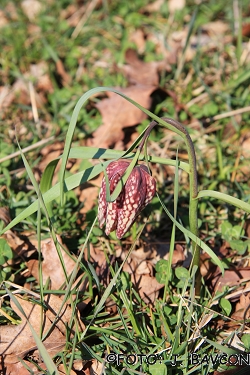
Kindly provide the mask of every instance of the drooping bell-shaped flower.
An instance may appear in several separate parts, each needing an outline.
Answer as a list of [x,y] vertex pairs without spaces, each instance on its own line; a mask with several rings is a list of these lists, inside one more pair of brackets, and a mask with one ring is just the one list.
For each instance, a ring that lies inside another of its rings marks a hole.
[[[117,238],[121,238],[129,229],[136,219],[136,218],[145,206],[151,201],[155,194],[156,188],[156,183],[154,178],[148,173],[148,168],[144,165],[137,165],[132,171],[120,194],[114,202],[106,202],[106,185],[105,178],[103,178],[99,195],[98,216],[99,224],[101,228],[106,224],[106,228],[105,232],[108,236],[110,232],[116,230]],[[129,161],[119,160],[110,163],[106,170],[110,186],[110,193],[112,194],[119,181],[124,174],[130,163]]]

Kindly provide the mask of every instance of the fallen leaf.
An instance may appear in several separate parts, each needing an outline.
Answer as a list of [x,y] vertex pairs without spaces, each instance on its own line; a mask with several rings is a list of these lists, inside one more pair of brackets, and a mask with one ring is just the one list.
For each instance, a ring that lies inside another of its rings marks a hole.
[[132,49],[127,49],[125,56],[125,60],[127,64],[122,67],[122,69],[126,75],[129,82],[133,84],[149,85],[156,86],[159,84],[159,71],[162,70],[165,64],[163,61],[157,62],[145,62],[139,59],[136,51]]
[[90,375],[102,375],[104,371],[104,367],[102,363],[99,362],[95,359],[93,359],[92,362],[90,369]]
[[[51,238],[41,241],[41,250],[43,257],[42,268],[43,280],[44,285],[49,278],[50,280],[50,288],[55,290],[60,288],[65,282],[65,275],[53,240]],[[70,275],[74,269],[75,263],[61,246],[62,258],[63,258],[67,275]],[[39,264],[39,260],[31,260],[27,262],[27,266],[31,274],[39,281],[39,270],[38,268]],[[57,238],[60,244],[63,244],[59,236]]]
[[[15,313],[22,318],[22,323],[16,326],[12,325],[7,325],[1,326],[0,351],[0,355],[4,364],[19,362],[19,358],[23,358],[28,353],[37,349],[36,343],[30,329],[25,317],[16,305],[12,299],[11,301],[11,306]],[[22,298],[18,295],[15,295],[25,314],[36,333],[40,337],[41,321],[43,321],[43,333],[48,332],[51,328],[52,322],[54,322],[56,314],[58,313],[62,302],[60,298],[54,295],[45,296],[45,302],[48,309],[41,314],[41,306],[30,301]],[[67,305],[65,305],[60,313],[58,320],[49,334],[43,342],[45,347],[51,356],[53,356],[63,349],[66,341],[66,331],[68,330],[67,325],[70,321],[72,316],[72,309]]]
[[45,92],[46,94],[51,93],[54,91],[53,84],[49,75],[49,68],[48,64],[44,61],[39,62],[39,63],[30,65],[30,72],[26,75],[29,76],[33,81],[34,79],[34,84],[37,90]]
[[[148,117],[139,109],[117,94],[109,92],[108,93],[109,98],[101,101],[96,105],[102,116],[103,123],[93,134],[93,138],[90,142],[92,146],[108,148],[112,145],[114,145],[119,141],[124,139],[124,135],[123,128],[134,126]],[[144,107],[148,109],[150,108],[152,101],[150,96],[156,88],[153,86],[135,85],[127,88],[116,88],[122,93],[137,102]]]
[[148,303],[153,304],[156,298],[158,298],[159,292],[159,290],[165,285],[158,283],[158,282],[155,277],[147,275],[145,275],[131,274],[131,280],[134,284],[134,288],[138,291],[140,296],[144,302],[148,304]]
[[138,53],[143,53],[145,50],[146,41],[145,36],[142,30],[140,29],[138,29],[134,31],[133,32],[129,37],[129,41],[136,44],[137,49]]
[[214,276],[211,281],[212,287],[214,288],[214,292],[217,291],[221,291],[225,285],[230,287],[242,284],[244,282],[250,280],[250,267],[246,267],[241,269],[240,268],[236,269],[229,269],[225,270],[224,275],[223,277],[220,272],[216,274],[215,270]]
[[[17,375],[15,374],[22,375],[29,375],[32,373],[27,369],[26,369],[20,361],[18,361],[20,362],[7,364],[7,365],[4,370],[4,374],[7,375]],[[23,360],[26,365],[33,371],[33,374],[37,374],[38,372],[37,367],[31,363],[27,361]]]
[[8,21],[6,17],[5,16],[4,12],[1,10],[0,11],[0,28],[1,28],[7,25],[8,23]]
[[[105,286],[108,282],[107,281],[107,264],[105,254],[102,248],[98,248],[97,246],[93,246],[90,242],[89,246],[90,256],[90,261],[95,270],[97,275],[105,284]],[[85,260],[89,262],[88,252],[86,248],[85,255]]]
[[67,368],[66,369],[64,364],[60,364],[58,367],[59,375],[75,375],[77,374],[72,368],[69,373],[69,370]]
[[6,207],[0,207],[0,220],[2,220],[6,226],[10,223],[11,219],[9,211],[10,210]]
[[202,25],[202,30],[208,33],[211,37],[215,37],[217,39],[219,38],[221,41],[221,36],[225,34],[229,31],[229,25],[226,23],[220,20],[216,20],[218,21],[208,22]]
[[250,38],[250,23],[247,23],[243,25],[242,28],[242,35],[246,37]]
[[11,230],[9,230],[5,232],[3,236],[11,248],[18,256],[22,256],[26,258],[27,258],[33,254],[37,251],[35,247],[31,244],[28,238],[25,239],[27,240],[22,239]]
[[249,319],[250,315],[250,310],[247,311],[246,315],[245,317],[245,313],[248,308],[250,304],[250,293],[245,291],[248,290],[249,290],[250,284],[250,282],[247,282],[243,290],[238,302],[236,303],[235,310],[231,317],[232,319],[241,320],[245,319]]
[[[237,302],[235,309],[236,311],[232,314],[231,318],[237,320],[243,320],[245,313],[245,312],[247,308],[250,304],[250,297],[248,292],[245,296],[244,291],[245,290],[243,290],[239,300],[239,302]],[[249,319],[250,313],[248,310],[246,317],[246,319]]]
[[140,10],[143,12],[147,12],[149,13],[156,12],[160,11],[161,6],[164,4],[164,0],[157,0],[145,6]]
[[71,82],[71,77],[66,71],[64,67],[63,63],[59,58],[56,62],[57,73],[61,76],[63,83],[64,86],[68,86]]
[[42,4],[40,1],[36,0],[24,0],[21,2],[21,6],[24,13],[28,18],[30,21],[34,21],[42,9]]
[[104,175],[100,174],[97,179],[91,181],[93,182],[86,183],[82,186],[79,189],[79,201],[84,203],[84,205],[82,209],[81,207],[80,213],[86,213],[94,207],[97,203],[99,192],[103,176]]
[[183,9],[185,6],[186,1],[184,0],[169,0],[168,3],[168,8],[170,13],[175,13],[175,11]]

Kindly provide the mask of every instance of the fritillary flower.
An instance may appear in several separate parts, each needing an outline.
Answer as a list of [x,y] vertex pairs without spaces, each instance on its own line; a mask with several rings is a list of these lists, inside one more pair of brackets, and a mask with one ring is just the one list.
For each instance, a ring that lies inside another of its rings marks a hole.
[[[114,202],[106,202],[106,185],[105,178],[103,178],[99,195],[98,216],[99,225],[102,228],[105,222],[106,226],[105,234],[109,235],[112,231],[116,230],[116,234],[119,239],[126,233],[134,222],[141,211],[151,201],[155,194],[156,188],[156,183],[154,178],[148,173],[148,168],[144,165],[137,165],[132,171],[120,194]],[[107,168],[107,174],[110,186],[110,193],[112,194],[119,181],[124,174],[130,163],[129,161],[119,160],[110,163]]]

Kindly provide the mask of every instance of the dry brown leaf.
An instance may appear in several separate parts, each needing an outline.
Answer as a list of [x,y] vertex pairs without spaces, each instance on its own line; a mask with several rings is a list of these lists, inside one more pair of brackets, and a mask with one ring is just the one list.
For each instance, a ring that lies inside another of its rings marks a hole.
[[28,239],[26,241],[18,237],[13,231],[9,230],[5,232],[3,236],[13,251],[19,256],[23,256],[26,258],[30,256],[35,252],[36,252],[36,248],[30,243]]
[[250,159],[250,134],[248,134],[245,138],[243,142],[242,143],[241,148],[242,146],[242,156],[247,159]]
[[212,276],[214,276],[214,271],[216,270],[216,266],[215,264],[211,262],[211,258],[207,253],[203,253],[202,255],[201,253],[200,262],[201,260],[200,270],[202,277],[206,278],[206,279]]
[[41,12],[42,8],[42,4],[40,1],[36,0],[24,0],[21,2],[21,6],[24,13],[28,18],[30,21],[34,21],[39,13]]
[[59,375],[75,375],[77,374],[72,368],[69,373],[68,369],[65,368],[64,364],[60,364],[58,367]]
[[71,82],[71,77],[66,71],[64,67],[63,63],[59,58],[56,62],[57,73],[62,77],[63,85],[66,86],[70,84]]
[[161,6],[164,4],[164,0],[157,0],[147,5],[140,10],[143,12],[147,12],[149,13],[156,12],[160,11]]
[[168,8],[170,13],[175,13],[175,11],[183,9],[185,6],[186,1],[184,0],[169,0],[168,3]]
[[[158,296],[159,292],[163,285],[157,282],[156,278],[153,275],[153,265],[155,262],[154,258],[156,254],[155,250],[151,249],[147,251],[142,247],[133,251],[130,256],[127,262],[124,264],[123,271],[128,272],[131,276],[131,280],[134,285],[134,287],[139,293],[142,299],[147,303],[153,303]],[[121,257],[123,260],[126,255],[126,252],[122,252]]]
[[229,29],[229,25],[226,23],[220,20],[216,20],[218,21],[208,22],[202,25],[202,30],[207,32],[211,37],[220,38],[221,41],[221,39],[222,35],[227,33]]
[[[16,326],[10,325],[2,326],[1,329],[0,354],[5,365],[9,363],[14,363],[19,362],[19,357],[22,358],[31,351],[37,349],[35,341],[25,317],[12,300],[11,303],[11,308],[22,318],[22,323]],[[15,295],[30,323],[38,336],[40,336],[41,322],[43,319],[43,333],[47,332],[51,327],[52,322],[54,322],[56,314],[58,312],[62,302],[60,298],[54,295],[46,296],[45,302],[48,308],[46,314],[43,310],[43,314],[41,317],[41,306],[39,305],[24,299],[17,295]],[[72,309],[67,305],[63,307],[58,320],[48,337],[42,342],[51,356],[55,355],[64,347],[66,340],[66,324],[68,324],[72,315]]]
[[17,79],[14,83],[11,88],[6,86],[0,87],[0,108],[4,109],[7,108],[14,102],[20,103],[26,105],[31,105],[31,95],[29,86],[29,82],[34,82],[34,97],[37,108],[41,108],[47,100],[45,94],[53,92],[53,85],[50,78],[49,73],[48,75],[49,69],[47,63],[43,61],[36,64],[30,64],[30,70],[26,72],[23,76]]
[[9,211],[10,210],[6,207],[0,207],[0,220],[2,220],[6,226],[10,223],[11,219]]
[[95,359],[93,359],[92,362],[92,364],[90,368],[90,375],[99,375],[103,374],[103,368],[104,368],[103,364],[99,362]]
[[90,210],[96,205],[96,201],[99,193],[99,187],[95,186],[91,185],[93,184],[87,184],[90,186],[88,186],[82,190],[81,189],[81,193],[79,197],[79,201],[83,202],[84,204],[83,208],[81,208],[80,213],[86,213]]
[[129,37],[129,41],[134,42],[137,47],[137,49],[138,53],[143,53],[145,50],[146,41],[145,38],[143,31],[140,29],[136,29]]
[[[21,362],[16,362],[18,363],[9,363],[4,370],[4,374],[7,375],[17,375],[15,374],[22,375],[29,375],[32,373],[27,369],[25,368]],[[33,371],[33,374],[37,374],[38,372],[37,367],[31,363],[27,361],[23,360],[26,365]],[[42,363],[41,365],[43,365]]]
[[133,84],[137,84],[157,86],[159,83],[159,76],[158,71],[162,69],[165,64],[163,61],[159,62],[145,62],[139,59],[136,51],[132,49],[128,49],[125,54],[125,58],[127,65],[122,66],[122,69],[125,73],[127,77],[129,82]]
[[239,147],[239,152],[238,157],[237,157],[235,166],[237,169],[237,173],[235,178],[238,182],[242,180],[242,174],[244,179],[249,177],[250,171],[250,133],[248,132],[244,134],[243,133]]
[[[42,269],[43,279],[43,283],[46,283],[47,280],[50,279],[51,285],[50,284],[51,289],[59,289],[65,282],[65,276],[55,245],[52,239],[48,239],[41,241],[41,251],[43,256]],[[62,256],[63,258],[67,275],[70,275],[74,269],[75,263],[62,247],[61,248]],[[39,262],[38,260],[31,260],[27,262],[27,266],[31,274],[39,281],[39,272],[38,268]],[[59,236],[56,237],[61,245],[62,242]]]
[[[107,277],[105,277],[107,270],[107,264],[105,256],[105,254],[102,248],[98,248],[97,246],[93,246],[90,242],[90,259],[91,263],[95,269],[96,273],[100,279],[104,278],[103,282],[106,283],[107,283]],[[85,255],[85,260],[88,260],[88,253],[86,248]]]
[[[108,92],[109,99],[104,99],[97,104],[97,109],[101,112],[103,123],[93,134],[93,138],[90,142],[92,146],[108,148],[110,146],[115,144],[124,138],[123,128],[134,126],[148,117],[139,109],[117,94]],[[126,88],[116,88],[120,91],[149,110],[152,100],[150,96],[156,87],[152,86],[136,85]]]
[[157,278],[147,275],[143,275],[131,274],[131,280],[134,284],[134,288],[138,291],[140,296],[145,303],[154,303],[155,299],[157,298],[159,294],[159,290],[164,286],[164,284],[160,284],[156,279]]
[[242,289],[242,293],[240,296],[239,300],[236,304],[235,308],[235,312],[233,313],[231,317],[234,319],[239,320],[243,320],[246,310],[248,311],[247,312],[245,318],[248,319],[249,319],[250,315],[250,310],[248,310],[247,310],[249,306],[250,304],[250,293],[246,290],[249,290],[250,286],[250,282],[247,282],[243,290]]
[[85,184],[78,190],[80,190],[79,197],[79,201],[84,203],[83,207],[80,211],[80,213],[86,213],[90,210],[97,204],[97,200],[99,193],[100,188],[103,175],[99,175],[98,178],[91,182]]
[[246,268],[230,269],[226,269],[223,277],[220,272],[217,276],[215,271],[215,275],[211,281],[212,286],[215,291],[219,290],[219,291],[223,289],[224,286],[228,286],[230,287],[238,285],[240,285],[242,282],[250,280],[250,267],[244,267]]
[[242,28],[242,35],[246,37],[250,38],[250,24],[248,23],[247,23],[243,25]]
[[49,68],[46,62],[44,61],[38,62],[40,63],[30,65],[30,73],[27,73],[27,77],[29,75],[32,80],[35,80],[35,86],[38,91],[42,91],[48,93],[52,93],[54,90],[53,84],[49,75]]
[[[239,303],[238,301],[235,308],[235,312],[232,314],[231,318],[238,320],[243,320],[245,312],[247,308],[250,304],[250,296],[248,292],[245,296],[244,291],[244,290],[243,290],[239,300]],[[250,311],[248,311],[247,314],[246,319],[249,319]]]
[[6,17],[5,18],[5,14],[1,9],[0,11],[0,28],[1,28],[7,25],[8,23],[8,21]]

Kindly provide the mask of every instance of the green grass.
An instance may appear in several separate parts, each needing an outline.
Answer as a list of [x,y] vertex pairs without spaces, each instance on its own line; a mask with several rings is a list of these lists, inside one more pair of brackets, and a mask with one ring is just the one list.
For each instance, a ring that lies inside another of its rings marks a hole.
[[[22,308],[15,296],[16,291],[34,304],[39,303],[45,315],[45,299],[52,294],[61,295],[61,305],[56,314],[60,314],[67,302],[72,308],[72,316],[65,326],[66,340],[65,348],[51,359],[43,343],[45,331],[32,332],[49,374],[59,374],[58,366],[63,365],[68,375],[78,359],[90,365],[95,358],[103,367],[102,374],[201,374],[205,375],[228,368],[225,362],[211,359],[241,353],[229,344],[233,334],[238,334],[245,349],[249,351],[249,334],[244,331],[243,321],[231,319],[237,304],[229,296],[239,288],[231,285],[216,293],[203,282],[199,299],[194,293],[195,271],[190,265],[171,267],[168,261],[153,262],[152,271],[163,286],[153,304],[145,302],[132,282],[130,274],[122,268],[133,250],[153,248],[155,243],[169,245],[171,257],[177,242],[182,245],[191,257],[190,227],[188,217],[189,203],[188,162],[185,146],[178,136],[162,127],[157,127],[152,131],[148,145],[149,162],[157,181],[158,194],[137,220],[127,236],[120,242],[113,233],[107,238],[96,222],[97,206],[83,214],[79,211],[84,207],[75,188],[101,172],[104,166],[93,163],[92,158],[109,160],[121,157],[125,151],[116,150],[98,151],[85,148],[89,140],[102,121],[95,104],[104,98],[106,92],[99,93],[98,87],[128,87],[128,82],[121,69],[127,48],[138,49],[131,37],[137,29],[144,30],[145,46],[139,57],[146,62],[161,61],[165,51],[171,51],[171,33],[187,30],[176,61],[170,64],[172,69],[160,72],[160,91],[154,93],[151,111],[158,117],[167,116],[180,121],[189,131],[196,151],[199,188],[198,218],[200,246],[212,256],[214,262],[227,268],[245,267],[249,259],[249,243],[247,227],[249,212],[249,159],[241,148],[249,134],[250,111],[243,111],[250,103],[250,62],[244,58],[248,40],[236,30],[235,9],[231,1],[204,1],[197,7],[193,1],[170,17],[166,1],[159,12],[149,13],[142,10],[150,2],[142,0],[133,2],[105,1],[95,4],[93,0],[86,4],[94,6],[82,26],[78,29],[81,13],[75,24],[68,6],[75,6],[74,12],[80,12],[82,3],[75,1],[51,1],[49,6],[44,3],[41,13],[31,22],[25,14],[20,1],[2,1],[0,7],[7,22],[1,29],[0,86],[14,96],[7,106],[0,109],[0,158],[6,158],[0,164],[0,207],[8,207],[12,229],[25,243],[31,234],[38,240],[37,252],[31,257],[39,260],[40,283],[27,272],[27,261],[32,258],[15,254],[4,237],[0,239],[1,297],[0,325],[17,324],[20,320],[11,306],[11,300],[22,314]],[[64,264],[65,284],[60,290],[50,290],[49,283],[41,282],[43,257],[40,251],[42,239],[52,237],[62,264],[64,250],[56,238],[56,233],[61,236],[75,264],[73,272],[68,275]],[[68,191],[63,198],[58,175],[57,184],[50,188],[57,160],[48,163],[40,184],[42,151],[46,144],[15,156],[19,143],[22,150],[52,136],[55,138],[47,143],[64,142],[63,168],[60,177],[65,180]],[[228,26],[228,42],[213,39],[214,47],[210,49],[202,46],[202,37],[211,35],[203,30],[209,23],[219,20]],[[93,247],[104,253],[107,274],[101,274],[91,256]],[[238,1],[240,24],[250,23],[248,0]],[[44,88],[40,76],[31,68],[42,62],[47,80]],[[71,115],[80,97],[94,88],[95,96],[86,95],[78,114]],[[41,102],[36,98],[38,120],[34,114],[30,86],[40,95]],[[86,305],[80,315],[85,327],[83,331],[77,319],[77,304],[86,301]],[[219,248],[227,242],[229,250],[226,258],[218,260]],[[74,167],[65,170],[68,150],[70,159],[82,161]],[[24,358],[38,368],[42,363],[30,354]],[[139,135],[145,130],[150,120],[136,126]],[[126,158],[134,158],[133,149],[125,144]],[[23,81],[22,91],[15,89],[16,81]],[[0,222],[0,231],[8,224],[3,218]],[[117,255],[120,248],[126,258]],[[63,64],[64,74],[58,67]],[[65,139],[68,130],[72,134]],[[84,292],[79,288],[84,283]]]

